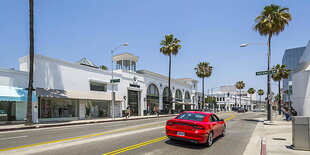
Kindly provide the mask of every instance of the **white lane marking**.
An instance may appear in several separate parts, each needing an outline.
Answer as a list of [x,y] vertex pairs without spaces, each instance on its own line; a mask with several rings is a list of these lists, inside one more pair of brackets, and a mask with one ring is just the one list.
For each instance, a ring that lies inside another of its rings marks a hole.
[[27,135],[23,136],[20,136],[14,137],[0,138],[0,140],[6,140],[11,139],[24,138],[29,136]]
[[117,138],[121,140],[121,138],[120,137],[132,135],[136,134],[140,134],[145,132],[149,132],[153,130],[163,130],[164,128],[164,126],[155,126],[157,127],[148,128],[140,130],[127,131],[127,132],[120,133],[116,133],[109,135],[104,135],[96,137],[86,138],[61,142],[36,146],[18,149],[13,150],[5,151],[5,153],[10,154],[18,154],[16,155],[29,154],[39,153],[41,152],[54,150],[66,148],[73,146],[81,145],[89,143],[95,143],[101,141],[108,141],[108,140]]
[[[59,130],[75,128],[79,128],[87,126],[99,125],[103,125],[104,128],[105,127],[109,127],[111,126],[112,128],[112,125],[108,126],[104,126],[105,125],[120,123],[121,122],[108,122],[104,123],[99,123],[89,124],[85,124],[69,126],[52,127],[42,128],[31,129],[23,130],[18,130],[8,131],[0,132],[0,135],[3,134],[13,133],[24,132],[22,133],[27,132],[34,132],[38,131],[40,132],[42,130],[51,130],[49,131],[55,130]],[[142,125],[149,125],[153,124],[162,123],[166,122],[166,120],[164,121],[158,121],[150,123],[143,123],[138,125],[138,126],[140,125],[144,126]],[[128,128],[130,126],[134,127],[136,126],[135,124],[129,125],[131,124],[128,124]],[[125,123],[124,125],[126,125]]]

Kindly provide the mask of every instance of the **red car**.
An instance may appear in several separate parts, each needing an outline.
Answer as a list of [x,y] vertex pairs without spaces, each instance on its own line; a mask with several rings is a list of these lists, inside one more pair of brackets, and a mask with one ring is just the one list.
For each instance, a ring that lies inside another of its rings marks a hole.
[[214,113],[195,111],[185,111],[173,119],[167,121],[166,126],[166,133],[167,137],[171,140],[177,140],[188,141],[194,143],[200,143],[204,144],[208,146],[211,146],[213,142],[213,139],[219,136],[225,136],[226,126],[226,124],[223,119],[219,119]]

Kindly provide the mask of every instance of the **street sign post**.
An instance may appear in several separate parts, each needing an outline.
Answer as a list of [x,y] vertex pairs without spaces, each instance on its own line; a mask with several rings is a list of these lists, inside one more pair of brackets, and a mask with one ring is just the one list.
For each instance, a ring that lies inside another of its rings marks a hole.
[[262,75],[273,74],[277,73],[277,71],[275,70],[270,70],[268,71],[262,71],[256,72],[256,76]]
[[120,79],[110,79],[110,83],[119,83],[120,81]]

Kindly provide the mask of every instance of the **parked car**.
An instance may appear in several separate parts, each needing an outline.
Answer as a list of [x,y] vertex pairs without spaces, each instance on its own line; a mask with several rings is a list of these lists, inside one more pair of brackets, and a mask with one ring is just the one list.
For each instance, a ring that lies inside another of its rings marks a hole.
[[232,111],[236,111],[240,108],[242,107],[232,107]]
[[245,113],[247,111],[243,108],[240,108],[236,111],[239,113]]
[[265,109],[254,109],[253,112],[265,112]]
[[201,143],[206,145],[207,146],[211,146],[213,142],[213,139],[219,136],[225,136],[226,126],[226,124],[223,119],[221,119],[213,113],[207,112],[191,111],[187,111],[180,114],[176,117],[173,119],[168,120],[166,123],[166,133],[167,137],[171,140],[177,140],[186,141],[194,143]]

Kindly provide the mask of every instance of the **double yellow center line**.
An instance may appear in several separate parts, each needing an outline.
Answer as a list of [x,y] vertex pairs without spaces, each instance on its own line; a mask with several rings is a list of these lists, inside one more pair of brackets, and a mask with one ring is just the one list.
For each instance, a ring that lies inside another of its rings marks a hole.
[[51,141],[39,143],[27,145],[20,146],[8,148],[2,149],[0,149],[0,152],[3,151],[13,150],[18,149],[25,148],[29,147],[42,145],[54,143],[67,141],[80,139],[84,138],[88,138],[98,136],[104,135],[112,133],[122,132],[125,131],[138,129],[150,127],[159,126],[165,125],[162,122],[161,124],[157,124],[142,126],[130,128],[119,130],[117,130],[106,132],[95,134],[88,135],[82,136],[71,138],[64,139]]
[[[167,136],[163,136],[163,137],[158,138],[144,142],[130,146],[120,149],[110,152],[103,154],[101,155],[114,155],[119,154],[123,152],[129,151],[140,147],[144,146],[160,141],[164,140],[168,138]],[[235,118],[235,115],[234,115],[230,113],[222,113],[224,114],[220,114],[217,116],[224,115],[229,115],[232,116],[223,120],[227,121],[231,119]]]

